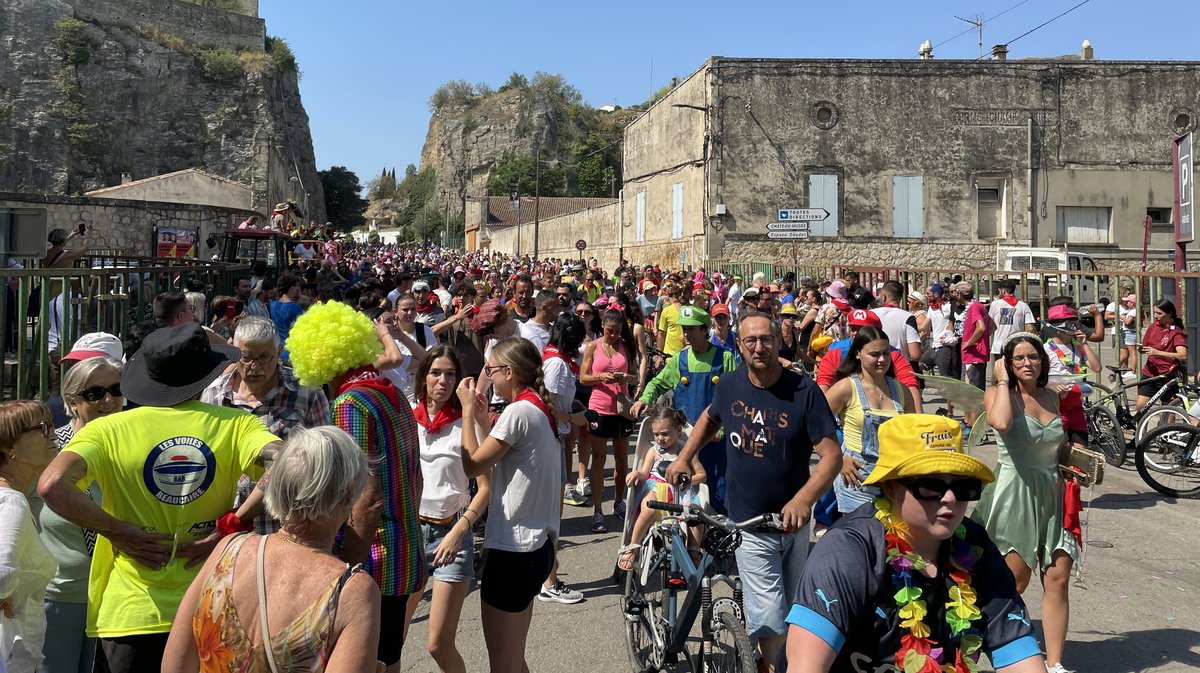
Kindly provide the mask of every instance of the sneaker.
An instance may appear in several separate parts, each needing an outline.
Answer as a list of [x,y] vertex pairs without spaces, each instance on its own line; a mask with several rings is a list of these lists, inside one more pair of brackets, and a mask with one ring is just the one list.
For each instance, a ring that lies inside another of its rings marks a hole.
[[591,530],[595,533],[602,533],[607,532],[605,517],[602,512],[595,512],[592,519]]
[[626,505],[624,501],[624,500],[614,502],[613,508],[614,516],[622,520],[624,520],[626,516]]
[[576,489],[584,498],[591,497],[592,491],[589,478],[585,477],[577,481]]
[[1047,673],[1072,673],[1074,672],[1067,669],[1059,662],[1053,666],[1046,664]]
[[1126,372],[1122,374],[1122,380],[1125,382],[1129,382],[1134,381],[1138,378],[1136,373],[1131,371],[1132,372]]
[[584,595],[579,591],[570,589],[566,584],[560,581],[550,588],[544,585],[538,595],[538,600],[545,602],[553,602],[565,604],[574,604],[583,601]]
[[564,486],[563,503],[565,504],[575,506],[583,506],[587,501],[576,489],[573,484],[567,484]]

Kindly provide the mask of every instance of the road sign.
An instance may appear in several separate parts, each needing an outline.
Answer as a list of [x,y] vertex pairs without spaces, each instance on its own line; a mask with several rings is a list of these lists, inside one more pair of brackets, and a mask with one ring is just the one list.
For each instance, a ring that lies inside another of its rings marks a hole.
[[1178,205],[1178,214],[1176,230],[1176,243],[1188,243],[1194,240],[1195,226],[1194,207],[1193,203],[1194,189],[1193,153],[1192,132],[1176,140],[1175,172],[1176,178],[1176,197]]
[[575,246],[577,250],[582,251],[586,249],[587,245],[585,240],[581,239],[576,242]]
[[798,221],[796,222],[774,222],[768,223],[767,227],[768,231],[793,230],[802,230],[807,231],[810,227],[810,223],[806,221]]
[[784,230],[782,231],[769,231],[767,235],[769,239],[808,239],[810,232],[807,230]]
[[829,217],[829,212],[823,208],[793,208],[791,209],[779,209],[778,214],[778,219],[782,221],[822,221]]

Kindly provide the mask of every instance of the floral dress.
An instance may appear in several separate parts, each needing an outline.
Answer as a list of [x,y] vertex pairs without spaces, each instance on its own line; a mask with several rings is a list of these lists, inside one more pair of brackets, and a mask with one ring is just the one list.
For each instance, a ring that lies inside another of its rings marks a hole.
[[[203,587],[197,607],[192,619],[192,626],[200,662],[200,673],[271,673],[262,642],[252,643],[250,633],[261,633],[258,622],[248,625],[242,624],[232,599],[233,566],[245,541],[260,536],[247,534],[239,536],[229,543]],[[325,670],[333,643],[333,629],[341,589],[355,572],[361,572],[361,567],[348,568],[328,586],[317,599],[288,625],[271,636],[272,654],[280,673],[319,673]]]

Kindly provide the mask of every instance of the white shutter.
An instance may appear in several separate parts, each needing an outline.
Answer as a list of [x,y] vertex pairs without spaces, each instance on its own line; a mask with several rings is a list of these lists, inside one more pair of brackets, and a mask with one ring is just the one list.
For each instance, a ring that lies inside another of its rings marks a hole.
[[894,237],[901,238],[921,238],[923,234],[923,176],[893,176],[893,209]]
[[645,191],[636,193],[636,238],[637,242],[643,242],[645,239]]
[[839,176],[835,174],[818,174],[809,176],[808,187],[808,207],[813,208],[823,208],[829,212],[828,218],[819,222],[811,222],[810,227],[810,235],[814,237],[837,237],[839,232],[840,213],[839,208]]
[[672,238],[682,238],[683,234],[683,183],[674,183],[672,186]]
[[1095,244],[1107,244],[1111,242],[1110,231],[1111,209],[1106,207],[1073,207],[1061,206],[1056,208],[1057,230],[1057,239],[1066,243]]

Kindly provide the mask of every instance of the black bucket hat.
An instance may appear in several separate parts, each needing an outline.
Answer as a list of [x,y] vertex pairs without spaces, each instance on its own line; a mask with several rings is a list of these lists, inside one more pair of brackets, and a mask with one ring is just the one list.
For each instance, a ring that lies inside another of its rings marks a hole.
[[241,357],[239,349],[229,346],[212,346],[202,327],[194,322],[170,327],[159,328],[146,337],[137,353],[126,367],[122,376],[121,389],[127,399],[142,406],[165,407],[173,406],[193,398],[221,374],[229,363]]

